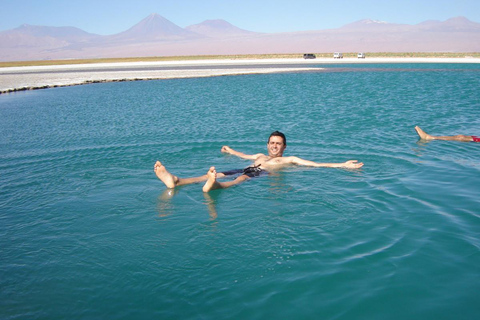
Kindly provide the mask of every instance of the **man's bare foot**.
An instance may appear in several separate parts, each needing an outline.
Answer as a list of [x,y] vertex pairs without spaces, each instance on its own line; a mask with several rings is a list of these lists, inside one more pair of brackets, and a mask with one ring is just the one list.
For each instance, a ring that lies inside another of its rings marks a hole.
[[221,187],[219,183],[216,181],[217,175],[217,171],[216,173],[215,167],[211,167],[207,173],[207,176],[208,178],[205,184],[202,189],[204,193],[205,192],[208,192],[212,190],[217,189]]
[[350,161],[346,161],[343,165],[343,167],[352,169],[361,168],[364,164],[362,162],[358,163],[358,160],[348,160]]
[[423,131],[420,127],[416,126],[415,129],[420,138],[420,139],[425,140],[434,140],[434,138],[430,135]]
[[160,161],[157,161],[154,166],[154,171],[158,178],[165,184],[167,188],[174,188],[177,184],[179,179],[175,176],[169,172],[167,170],[162,164]]

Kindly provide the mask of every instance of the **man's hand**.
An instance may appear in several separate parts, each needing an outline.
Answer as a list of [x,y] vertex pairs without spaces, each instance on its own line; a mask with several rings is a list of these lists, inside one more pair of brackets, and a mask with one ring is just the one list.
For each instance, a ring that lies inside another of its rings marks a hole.
[[232,153],[232,149],[228,146],[224,146],[221,148],[221,152],[226,153],[232,154],[230,153]]
[[359,164],[357,160],[350,160],[343,163],[342,167],[347,168],[353,169],[362,167],[364,165],[361,161]]

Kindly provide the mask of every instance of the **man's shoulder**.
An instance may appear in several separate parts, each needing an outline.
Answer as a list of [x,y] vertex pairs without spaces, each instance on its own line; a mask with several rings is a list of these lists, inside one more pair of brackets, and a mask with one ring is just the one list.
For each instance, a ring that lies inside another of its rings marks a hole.
[[282,157],[283,161],[286,163],[290,163],[296,160],[297,159],[299,158],[295,156],[284,156],[286,157]]

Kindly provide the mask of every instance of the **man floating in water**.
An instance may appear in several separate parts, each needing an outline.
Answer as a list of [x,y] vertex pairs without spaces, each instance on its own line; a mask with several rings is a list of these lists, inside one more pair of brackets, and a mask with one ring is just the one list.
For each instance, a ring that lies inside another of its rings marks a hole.
[[421,140],[438,140],[451,141],[472,142],[480,142],[480,138],[476,136],[463,135],[447,136],[436,136],[430,135],[423,131],[420,127],[416,126],[415,129]]
[[[362,167],[364,164],[355,160],[350,160],[343,163],[319,163],[303,159],[293,156],[283,157],[283,153],[287,145],[285,135],[278,131],[274,131],[269,138],[267,144],[268,156],[261,153],[249,155],[234,150],[227,146],[223,146],[221,152],[234,155],[243,159],[253,160],[254,164],[244,169],[234,170],[216,173],[215,167],[211,167],[205,175],[191,178],[180,178],[167,171],[160,161],[157,161],[154,166],[154,170],[158,178],[165,184],[167,188],[174,188],[178,186],[207,181],[203,187],[203,192],[208,192],[215,189],[227,188],[233,186],[253,177],[277,170],[288,165],[295,165],[317,167],[345,168],[354,169]],[[236,174],[241,174],[232,181],[220,182],[217,179]]]

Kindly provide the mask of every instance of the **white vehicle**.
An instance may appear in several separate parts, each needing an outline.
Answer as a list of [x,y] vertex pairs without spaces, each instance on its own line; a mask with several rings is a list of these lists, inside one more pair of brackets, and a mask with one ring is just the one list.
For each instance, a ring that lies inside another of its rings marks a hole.
[[334,55],[334,59],[343,59],[343,54],[339,52],[335,52]]
[[357,58],[361,59],[365,59],[365,53],[358,53]]

